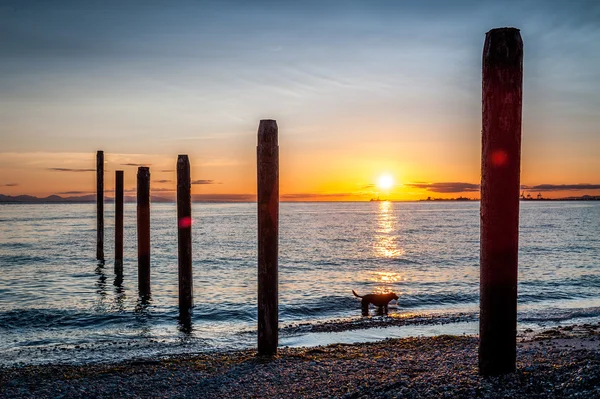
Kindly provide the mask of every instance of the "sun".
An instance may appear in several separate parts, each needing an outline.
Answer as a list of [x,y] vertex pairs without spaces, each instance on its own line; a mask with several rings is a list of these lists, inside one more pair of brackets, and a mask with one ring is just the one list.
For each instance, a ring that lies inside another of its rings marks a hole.
[[383,175],[378,178],[377,183],[377,187],[380,189],[387,190],[391,188],[394,184],[394,180],[392,176],[388,175]]

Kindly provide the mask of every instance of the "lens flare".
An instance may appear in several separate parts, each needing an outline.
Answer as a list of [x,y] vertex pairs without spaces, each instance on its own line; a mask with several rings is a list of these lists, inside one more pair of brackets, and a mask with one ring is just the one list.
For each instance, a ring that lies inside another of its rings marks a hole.
[[179,220],[179,227],[182,228],[189,228],[192,226],[193,222],[191,217],[184,217],[180,219]]

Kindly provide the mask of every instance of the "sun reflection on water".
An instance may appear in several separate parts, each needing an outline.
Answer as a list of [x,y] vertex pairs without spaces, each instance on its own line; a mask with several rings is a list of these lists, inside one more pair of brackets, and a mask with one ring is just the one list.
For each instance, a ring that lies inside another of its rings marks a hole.
[[380,294],[387,293],[394,291],[399,296],[402,294],[394,284],[401,282],[406,280],[406,277],[401,273],[385,271],[375,271],[370,273],[369,280],[377,285],[373,286],[373,292]]
[[393,272],[375,271],[370,279],[371,281],[384,284],[391,284],[395,283],[400,282],[406,279],[401,273]]
[[397,218],[394,213],[392,203],[388,201],[379,202],[379,211],[377,217],[377,223],[374,238],[374,252],[378,257],[389,258],[395,258],[404,254],[404,250],[398,247],[397,241],[396,228]]

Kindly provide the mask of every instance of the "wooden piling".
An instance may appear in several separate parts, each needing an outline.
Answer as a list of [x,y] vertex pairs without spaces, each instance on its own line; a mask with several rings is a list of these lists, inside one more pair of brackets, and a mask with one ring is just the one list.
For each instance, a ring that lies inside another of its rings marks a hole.
[[124,199],[124,172],[118,169],[115,173],[115,274],[122,273],[123,261],[123,249],[124,227],[123,223]]
[[257,161],[258,209],[258,354],[270,356],[277,353],[278,339],[278,225],[279,203],[279,167],[278,144],[278,128],[275,120],[261,120],[258,131]]
[[192,263],[192,233],[191,192],[190,163],[187,155],[179,155],[177,163],[177,210],[178,232],[178,261],[179,283],[179,305],[180,315],[188,315],[193,305],[193,286]]
[[97,151],[96,161],[97,183],[97,250],[96,252],[97,260],[104,261],[104,155],[103,151]]
[[138,285],[139,293],[142,298],[150,296],[150,171],[148,167],[139,167],[137,175],[137,227],[138,249]]
[[516,367],[517,283],[521,132],[522,108],[523,45],[519,30],[514,28],[499,28],[487,32],[483,53],[482,118],[482,146],[481,211],[480,294],[480,329],[479,370],[481,375],[488,376],[514,372]]

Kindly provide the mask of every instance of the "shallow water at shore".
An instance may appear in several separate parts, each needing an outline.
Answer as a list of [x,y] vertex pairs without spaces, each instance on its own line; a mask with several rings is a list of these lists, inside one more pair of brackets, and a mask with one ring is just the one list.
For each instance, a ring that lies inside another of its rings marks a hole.
[[100,397],[197,397],[199,392],[206,398],[312,398],[333,397],[356,398],[389,398],[394,397],[419,398],[445,397],[458,398],[521,398],[597,398],[600,392],[600,325],[587,324],[527,332],[518,339],[516,372],[496,377],[483,377],[478,374],[477,337],[440,335],[442,336],[386,340],[378,342],[349,345],[343,344],[305,348],[281,348],[275,357],[257,357],[255,350],[229,351],[139,359],[117,363],[78,366],[54,365],[0,368],[0,396],[9,398]]

